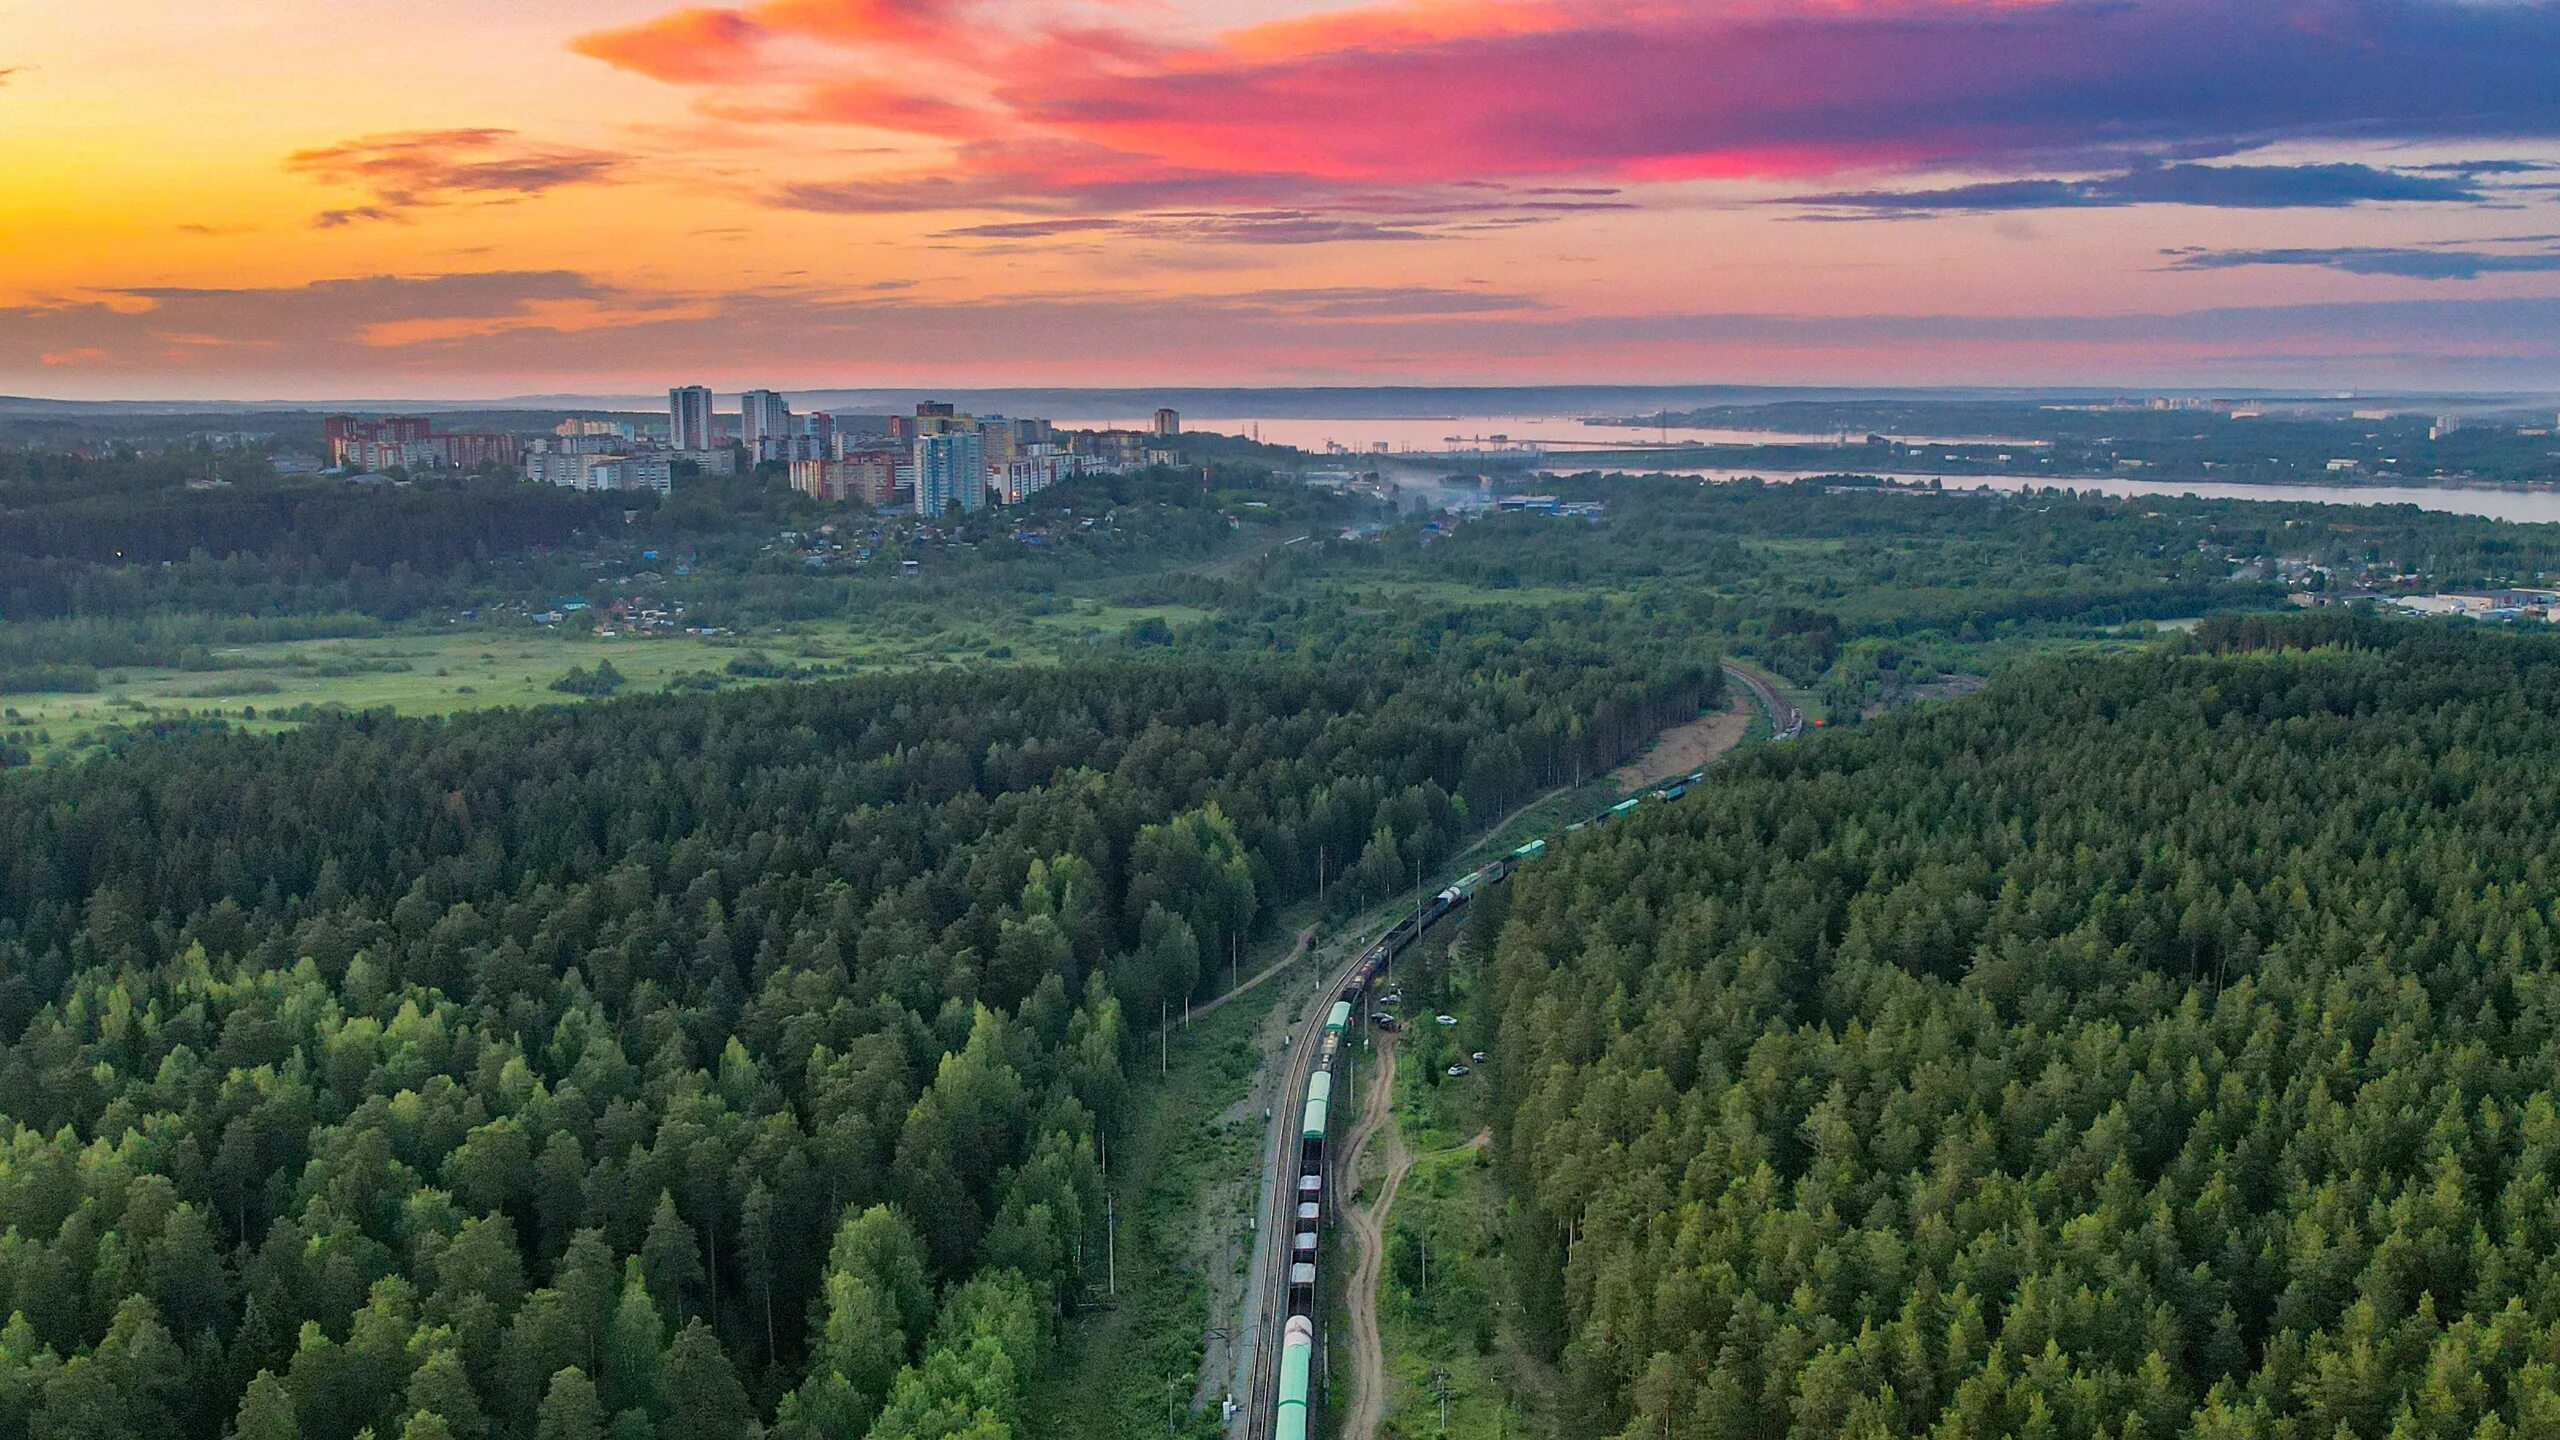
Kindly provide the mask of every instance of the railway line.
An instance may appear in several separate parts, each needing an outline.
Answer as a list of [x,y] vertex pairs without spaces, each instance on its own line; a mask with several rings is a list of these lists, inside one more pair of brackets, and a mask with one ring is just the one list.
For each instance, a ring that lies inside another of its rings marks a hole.
[[[1270,1118],[1247,1304],[1250,1356],[1245,1391],[1230,1432],[1242,1440],[1308,1440],[1323,1397],[1324,1356],[1321,1236],[1344,1199],[1329,1132],[1337,1110],[1346,1115],[1354,1040],[1372,1016],[1369,988],[1409,946],[1480,893],[1544,854],[1549,841],[1538,838],[1458,879],[1394,923],[1330,973],[1291,1029],[1279,1096]],[[1703,770],[1660,784],[1565,829],[1567,833],[1624,816],[1648,802],[1674,803],[1705,778]],[[1727,667],[1768,709],[1776,739],[1790,740],[1803,732],[1803,716],[1758,675]],[[1336,1106],[1336,1085],[1343,1085],[1344,1105]]]
[[1807,721],[1800,709],[1786,701],[1773,684],[1763,676],[1728,662],[1721,666],[1725,674],[1742,684],[1756,696],[1768,716],[1773,738],[1778,741],[1788,741],[1801,737]]

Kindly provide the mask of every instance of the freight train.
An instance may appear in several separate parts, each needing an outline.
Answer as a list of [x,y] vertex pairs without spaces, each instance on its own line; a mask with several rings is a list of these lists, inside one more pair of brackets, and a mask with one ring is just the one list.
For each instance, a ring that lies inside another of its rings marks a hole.
[[[1309,1440],[1316,1319],[1320,1312],[1318,1263],[1322,1229],[1331,1207],[1326,1195],[1330,1156],[1327,1152],[1336,1063],[1348,1054],[1349,1034],[1368,984],[1425,932],[1490,886],[1501,883],[1522,865],[1545,854],[1548,840],[1537,838],[1443,888],[1420,909],[1401,918],[1373,943],[1347,977],[1329,1010],[1301,1110],[1286,1313],[1273,1416],[1273,1440]],[[1648,798],[1665,803],[1679,799],[1705,778],[1702,770],[1610,807],[1588,822],[1576,822],[1569,830],[1606,822],[1634,811]]]

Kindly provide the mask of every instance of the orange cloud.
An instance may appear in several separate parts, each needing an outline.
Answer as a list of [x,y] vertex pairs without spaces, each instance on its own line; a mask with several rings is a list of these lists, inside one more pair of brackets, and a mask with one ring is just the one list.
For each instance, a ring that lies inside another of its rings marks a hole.
[[754,79],[761,48],[770,39],[799,38],[841,47],[919,50],[964,42],[983,43],[984,37],[953,28],[965,0],[769,0],[743,9],[688,5],[636,25],[582,35],[570,41],[571,50],[620,68],[672,83],[703,84]]
[[435,316],[383,321],[358,327],[353,333],[358,344],[374,349],[393,349],[442,342],[488,339],[528,330],[560,335],[714,317],[721,307],[707,299],[679,301],[653,298],[639,305],[587,298],[545,299],[529,299],[508,314]]
[[762,34],[760,27],[737,10],[687,6],[633,26],[581,35],[570,42],[571,50],[619,68],[671,83],[709,83],[732,77],[751,59]]

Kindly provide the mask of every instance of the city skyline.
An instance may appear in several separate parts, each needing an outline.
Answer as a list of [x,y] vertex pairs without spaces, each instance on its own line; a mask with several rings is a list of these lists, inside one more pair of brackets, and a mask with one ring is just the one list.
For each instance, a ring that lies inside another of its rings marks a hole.
[[326,0],[114,0],[88,10],[0,3],[0,121],[14,164],[0,179],[0,392],[88,399],[480,399],[545,392],[659,393],[676,373],[721,390],[920,386],[1615,383],[2272,385],[2560,391],[2560,2],[2541,0],[2306,0],[2276,8],[2175,0],[1799,0],[1338,4],[1261,0],[1165,8],[1126,0],[814,0],[369,3],[360,27]]

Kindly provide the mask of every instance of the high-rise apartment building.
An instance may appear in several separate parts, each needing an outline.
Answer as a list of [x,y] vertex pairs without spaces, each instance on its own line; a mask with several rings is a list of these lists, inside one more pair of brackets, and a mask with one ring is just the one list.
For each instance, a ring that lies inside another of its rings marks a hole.
[[791,416],[786,398],[778,392],[758,389],[745,392],[741,398],[740,440],[757,461],[788,458],[790,448]]
[[679,451],[704,451],[713,448],[712,413],[712,393],[706,386],[673,387],[669,392],[670,418],[670,448]]
[[1180,416],[1177,410],[1170,407],[1161,407],[1154,412],[1154,433],[1160,437],[1173,437],[1180,433]]
[[986,503],[988,474],[980,434],[975,428],[920,435],[914,441],[915,490],[918,516],[936,520],[955,504],[966,514],[981,510]]

